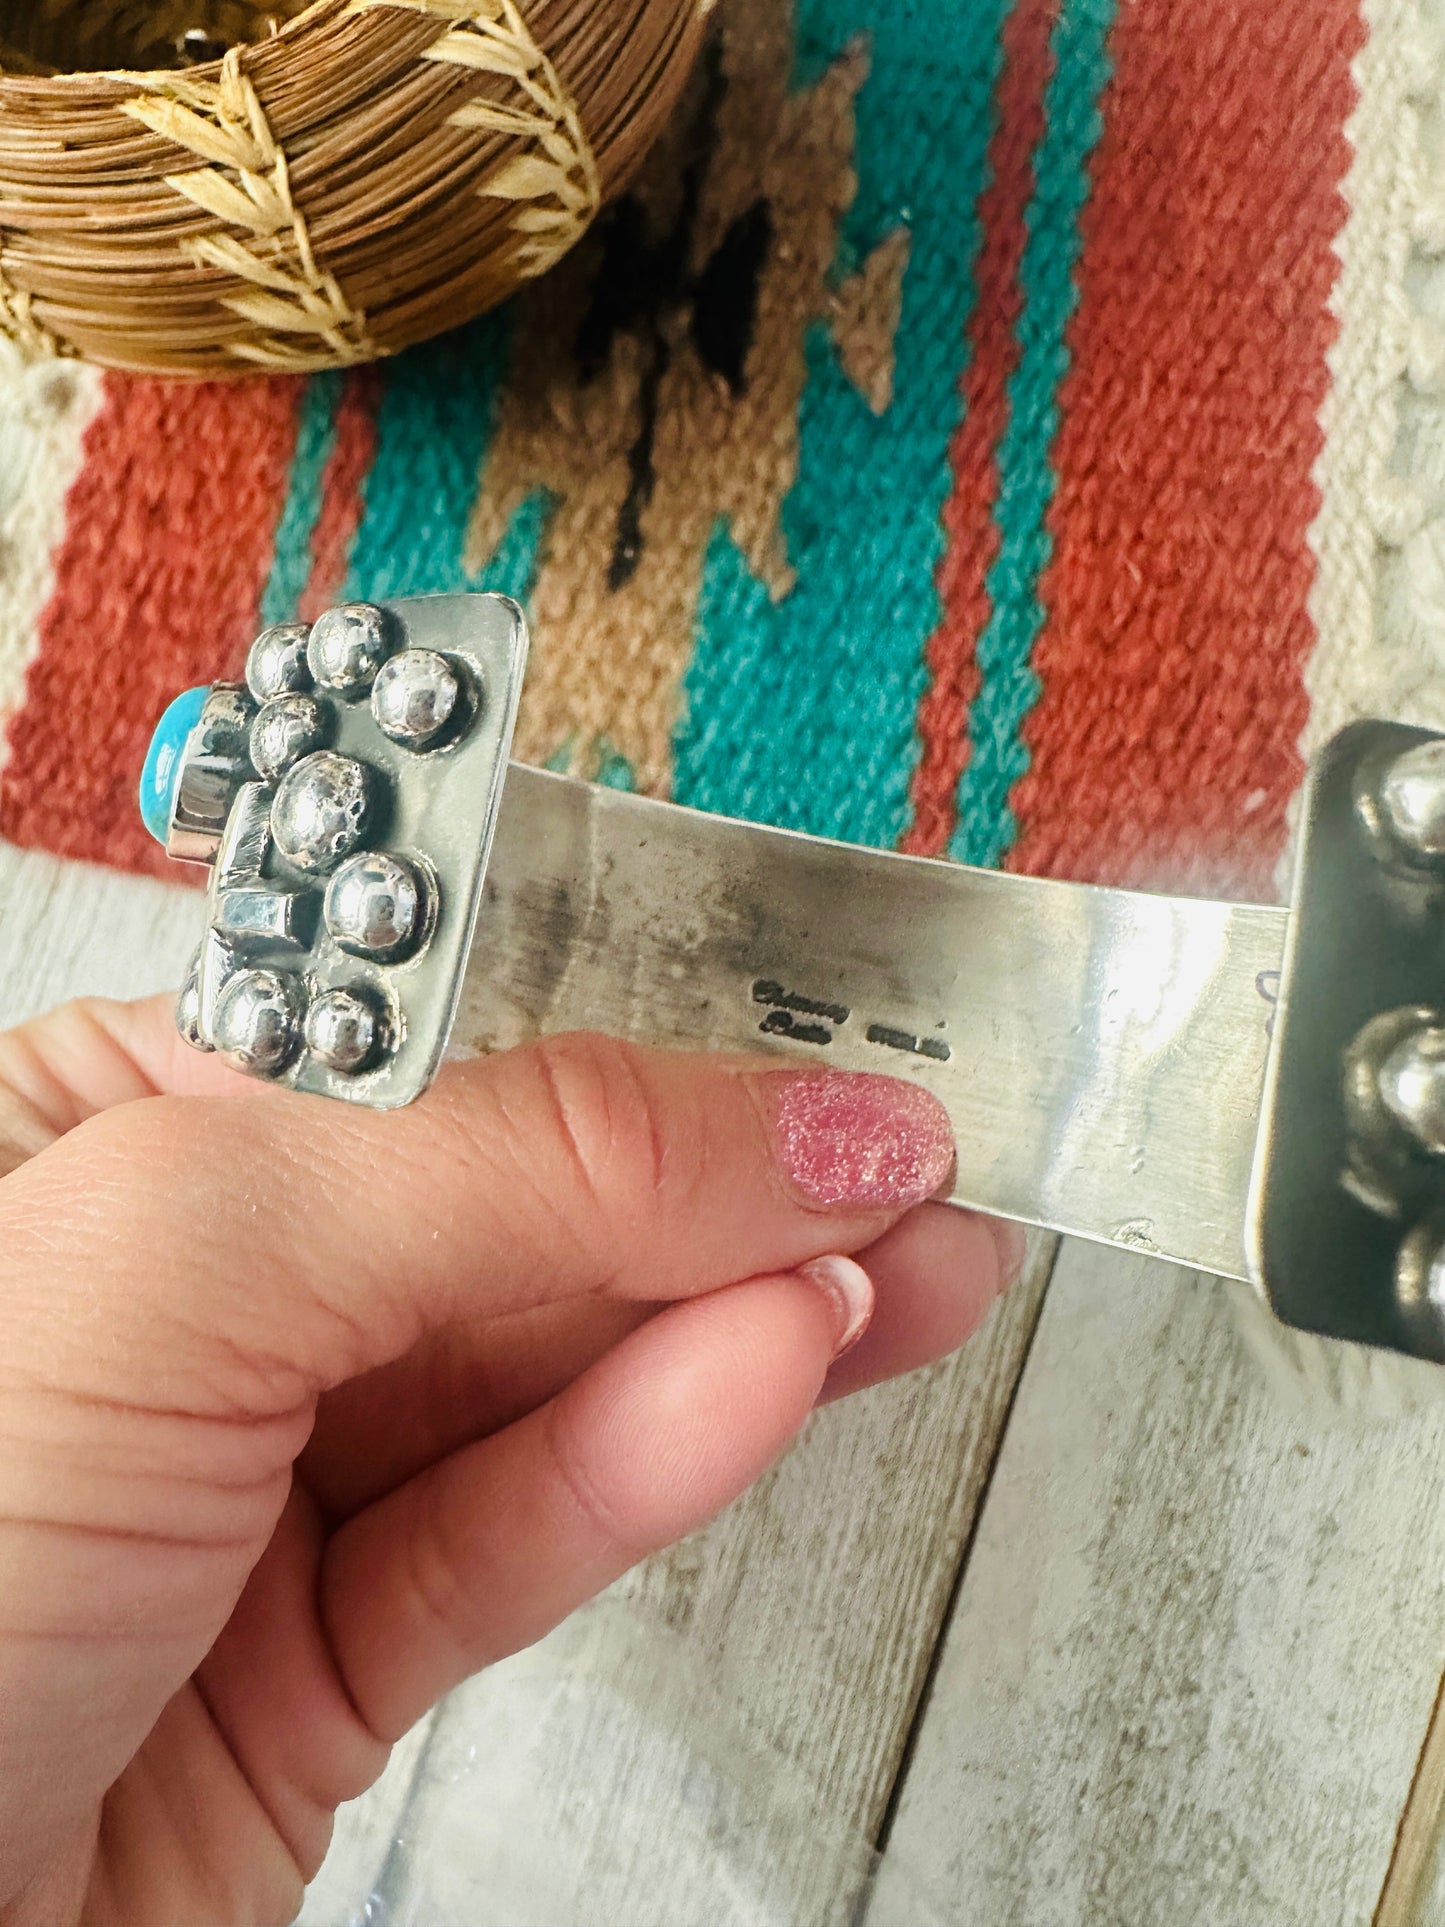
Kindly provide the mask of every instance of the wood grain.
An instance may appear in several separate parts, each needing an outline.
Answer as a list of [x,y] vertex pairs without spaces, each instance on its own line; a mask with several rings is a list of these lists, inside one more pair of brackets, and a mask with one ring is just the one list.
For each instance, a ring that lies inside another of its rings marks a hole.
[[[844,1927],[875,1871],[874,1845],[1050,1271],[1054,1241],[1041,1240],[1024,1279],[955,1359],[817,1414],[797,1448],[713,1526],[622,1581],[590,1631],[588,1614],[539,1651],[495,1668],[452,1699],[405,1807],[351,1821],[347,1850],[368,1873],[350,1904],[377,1890],[405,1916],[484,1927],[545,1927],[559,1919],[621,1927]],[[349,1891],[333,1863],[324,1872],[331,1897]],[[330,1927],[345,1915],[306,1913],[303,1927]],[[396,1853],[378,1856],[386,1827],[404,1837]]]
[[1055,1240],[1039,1240],[1024,1280],[997,1306],[983,1331],[952,1360],[819,1413],[797,1449],[711,1529],[637,1573],[630,1586],[667,1624],[722,1658],[715,1676],[729,1680],[750,1731],[801,1768],[828,1808],[870,1839],[875,1837],[987,1478],[1055,1255]]
[[78,994],[135,997],[178,985],[199,938],[203,915],[197,892],[0,845],[0,1026],[13,1024]]
[[[1367,1927],[1375,1913],[1434,1705],[1445,1652],[1445,1413],[1437,1400],[1390,1422],[1354,1417],[1322,1398],[1286,1400],[1242,1341],[1225,1286],[1077,1244],[1064,1246],[949,1631],[890,1842],[949,1918],[1013,1927],[1143,1927],[1193,1919],[1225,1927]],[[895,1927],[890,1909],[874,1908],[869,1927]]]
[[1393,1853],[1371,1927],[1438,1927],[1445,1918],[1445,1893],[1441,1887],[1440,1824],[1445,1805],[1445,1685],[1439,1689],[1406,1804],[1397,1831]]

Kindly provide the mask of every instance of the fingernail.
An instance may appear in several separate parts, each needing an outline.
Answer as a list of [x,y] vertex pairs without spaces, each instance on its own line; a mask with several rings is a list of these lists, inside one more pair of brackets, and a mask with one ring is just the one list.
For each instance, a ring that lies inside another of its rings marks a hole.
[[855,1345],[866,1330],[872,1318],[875,1301],[874,1287],[869,1276],[855,1261],[843,1256],[823,1256],[800,1267],[797,1275],[823,1292],[833,1307],[839,1333],[833,1354],[835,1360]]
[[1023,1226],[1015,1222],[996,1219],[989,1221],[998,1252],[1001,1291],[1007,1291],[1017,1282],[1022,1273],[1027,1253],[1028,1243],[1027,1234]]
[[809,1199],[822,1205],[902,1206],[927,1200],[943,1186],[955,1165],[955,1147],[948,1115],[940,1101],[922,1087],[890,1077],[866,1073],[766,1073],[773,1100],[781,1161],[794,1186]]

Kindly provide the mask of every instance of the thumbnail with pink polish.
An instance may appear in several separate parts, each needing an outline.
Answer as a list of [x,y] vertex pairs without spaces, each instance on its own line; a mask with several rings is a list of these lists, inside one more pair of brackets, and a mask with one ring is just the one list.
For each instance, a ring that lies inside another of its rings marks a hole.
[[895,1206],[921,1202],[936,1193],[949,1177],[956,1157],[949,1117],[941,1103],[921,1087],[876,1074],[810,1073],[770,1073],[781,1161],[793,1184],[808,1198],[823,1205]]

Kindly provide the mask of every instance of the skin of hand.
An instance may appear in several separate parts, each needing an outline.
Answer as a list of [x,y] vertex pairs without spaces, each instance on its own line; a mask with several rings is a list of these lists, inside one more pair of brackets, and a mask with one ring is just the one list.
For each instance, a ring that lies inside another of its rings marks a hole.
[[449,1069],[422,1104],[386,1117],[259,1087],[179,1045],[167,1005],[74,1005],[0,1038],[0,1921],[7,1927],[192,1927],[289,1922],[327,1849],[335,1809],[377,1778],[392,1743],[452,1684],[536,1639],[634,1562],[704,1523],[769,1466],[820,1401],[923,1364],[964,1340],[1021,1262],[1018,1232],[929,1201],[950,1177],[953,1147],[942,1108],[913,1085],[739,1060],[650,1053],[578,1035]]

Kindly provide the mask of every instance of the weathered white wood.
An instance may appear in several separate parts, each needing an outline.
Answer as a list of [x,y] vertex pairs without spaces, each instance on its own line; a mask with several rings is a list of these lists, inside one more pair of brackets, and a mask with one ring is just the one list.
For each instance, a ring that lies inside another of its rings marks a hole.
[[85,993],[131,998],[178,985],[199,937],[202,913],[196,892],[0,845],[0,1025],[12,1025],[54,1004]]
[[798,1764],[829,1809],[871,1839],[876,1834],[985,1484],[1055,1253],[1054,1241],[1039,1240],[1026,1278],[996,1308],[984,1330],[951,1361],[817,1414],[799,1447],[710,1530],[638,1573],[629,1586],[670,1626],[687,1634],[701,1652],[720,1656],[712,1677],[725,1680],[753,1734]]
[[[1367,1927],[1380,1897],[1445,1661],[1445,1414],[1436,1402],[1393,1422],[1364,1422],[1321,1399],[1285,1399],[1242,1342],[1225,1287],[1140,1261],[1066,1245],[1030,1356],[891,1831],[889,1850],[915,1869],[948,1918],[1000,1927],[1152,1927],[1181,1920],[1233,1927]],[[907,1915],[877,1906],[869,1927],[897,1927]]]
[[[403,1891],[427,1896],[424,1916],[482,1927],[524,1927],[561,1918],[649,1927],[838,1923],[849,1919],[873,1863],[872,1845],[990,1459],[1010,1379],[1033,1319],[1043,1264],[972,1347],[950,1365],[819,1415],[799,1448],[718,1524],[626,1581],[591,1627],[565,1629],[550,1651],[528,1656],[473,1683],[449,1711],[429,1765],[434,1779],[408,1820],[434,1845],[434,1862],[402,1871]],[[486,1742],[499,1731],[515,1736],[501,1771]]]
[[[377,1886],[404,1917],[468,1927],[526,1927],[573,1919],[590,1927],[840,1927],[851,1918],[874,1862],[873,1845],[1042,1295],[1053,1249],[1042,1243],[1026,1278],[956,1359],[818,1414],[798,1448],[712,1527],[623,1581],[603,1608],[534,1653],[493,1669],[450,1702],[422,1771],[427,1784],[399,1815],[395,1805],[349,1816],[345,1850],[364,1877],[348,1884],[333,1861],[324,1872],[329,1912],[308,1908],[303,1927],[334,1927]],[[385,1839],[398,1830],[407,1844],[387,1861]]]

